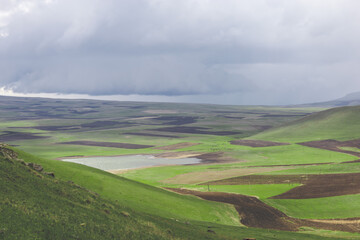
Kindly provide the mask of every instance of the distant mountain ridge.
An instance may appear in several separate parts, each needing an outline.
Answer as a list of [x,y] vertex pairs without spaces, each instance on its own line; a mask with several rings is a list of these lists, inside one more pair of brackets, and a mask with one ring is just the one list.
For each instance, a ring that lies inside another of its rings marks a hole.
[[347,95],[341,98],[329,101],[315,103],[303,104],[298,105],[296,106],[303,107],[334,107],[349,106],[353,106],[360,105],[360,92],[355,92],[353,93],[347,94]]

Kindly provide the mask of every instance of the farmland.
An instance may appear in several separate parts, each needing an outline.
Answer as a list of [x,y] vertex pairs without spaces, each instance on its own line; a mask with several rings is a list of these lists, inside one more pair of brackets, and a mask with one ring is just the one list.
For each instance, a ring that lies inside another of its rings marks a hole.
[[[360,150],[359,133],[360,107],[351,107],[328,109],[295,107],[231,106],[196,104],[117,102],[106,101],[33,99],[1,97],[0,112],[0,141],[8,144],[24,161],[35,162],[64,182],[73,182],[97,194],[106,201],[117,204],[136,215],[154,216],[160,224],[171,225],[174,218],[188,232],[185,222],[217,226],[218,239],[237,239],[236,230],[231,234],[226,229],[246,229],[259,239],[270,239],[262,229],[273,229],[276,239],[294,239],[359,238],[360,229],[356,226],[360,218],[359,191]],[[136,155],[141,153],[170,159],[168,165],[111,172],[115,174],[73,163],[62,161],[58,159],[98,156]],[[171,158],[195,157],[201,160],[200,164],[176,165],[171,163]],[[260,219],[268,219],[263,223]]]

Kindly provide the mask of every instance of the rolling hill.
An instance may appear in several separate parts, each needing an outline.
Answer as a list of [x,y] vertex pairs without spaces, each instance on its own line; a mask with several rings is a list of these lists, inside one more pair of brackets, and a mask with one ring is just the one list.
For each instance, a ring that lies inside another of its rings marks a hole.
[[314,141],[331,139],[344,141],[360,138],[360,106],[349,106],[345,107],[334,108],[316,113],[310,115],[290,123],[274,128],[268,130],[250,137],[249,139],[264,140],[273,141],[288,142],[292,143],[297,142]]
[[[131,194],[124,194],[123,199],[129,199],[127,203],[119,201],[113,201],[72,181],[67,181],[60,176],[65,167],[59,167],[54,164],[52,169],[56,173],[44,172],[50,169],[33,163],[37,158],[17,151],[1,144],[0,151],[0,239],[7,239],[242,239],[252,237],[260,239],[334,239],[302,233],[285,232],[225,225],[207,222],[189,221],[165,218],[140,211],[134,210],[134,206],[141,203],[132,200]],[[131,186],[135,192],[141,192],[144,185],[127,180],[127,184]],[[92,182],[91,172],[89,168],[78,171],[80,175],[87,171],[89,175],[87,181]],[[155,192],[152,200],[156,200],[157,191],[152,187],[148,188]],[[209,201],[197,200],[206,206]],[[186,201],[179,208],[188,208]],[[182,199],[181,195],[175,195]],[[190,206],[188,213],[192,211]]]

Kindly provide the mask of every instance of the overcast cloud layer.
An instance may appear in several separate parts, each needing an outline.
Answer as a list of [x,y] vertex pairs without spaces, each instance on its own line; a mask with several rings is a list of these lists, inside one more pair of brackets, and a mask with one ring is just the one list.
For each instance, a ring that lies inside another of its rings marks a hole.
[[0,88],[22,93],[50,93],[104,95],[125,95],[148,96],[152,99],[238,104],[283,104],[319,101],[339,97],[349,92],[360,91],[360,1],[356,0],[199,0],[75,0],[0,0]]

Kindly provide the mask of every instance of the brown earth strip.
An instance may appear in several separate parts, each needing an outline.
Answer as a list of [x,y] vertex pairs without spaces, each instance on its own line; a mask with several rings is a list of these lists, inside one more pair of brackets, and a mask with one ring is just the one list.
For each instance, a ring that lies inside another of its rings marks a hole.
[[256,198],[238,194],[225,193],[217,192],[204,192],[182,189],[166,188],[166,189],[182,194],[187,194],[194,195],[207,200],[226,203],[234,205],[241,219],[240,222],[245,225],[251,227],[265,228],[281,230],[292,231],[297,230],[299,226],[296,222],[292,222],[285,214],[278,210],[272,207],[267,205]]
[[[335,164],[335,162],[327,162],[323,163],[316,163],[300,164],[290,164],[274,165],[263,165],[247,166],[250,167],[269,167],[286,166],[315,166],[322,165]],[[348,163],[353,162],[360,161],[360,160],[354,160],[356,161],[342,162],[340,163]]]
[[8,131],[4,131],[4,134],[0,135],[0,141],[3,142],[14,141],[23,140],[27,140],[38,139],[51,138],[48,136],[40,136],[36,134],[31,133],[19,132]]
[[169,121],[164,123],[162,124],[164,125],[183,125],[187,124],[196,123],[198,118],[199,117],[187,116],[163,116],[159,117],[153,118],[153,120],[164,121]]
[[169,135],[154,134],[152,133],[136,132],[132,133],[124,133],[124,135],[130,135],[143,136],[156,137],[171,138],[182,138],[181,136]]
[[355,194],[360,194],[360,173],[347,173],[345,174],[318,174],[286,175],[253,175],[241,176],[225,179],[203,183],[202,185],[242,185],[265,184],[304,184],[294,188],[282,194],[270,198],[276,199],[302,199],[317,198]]
[[183,151],[179,152],[169,152],[157,154],[155,155],[156,157],[169,158],[178,158],[195,157],[202,160],[200,164],[206,164],[223,163],[227,163],[238,162],[242,160],[240,160],[232,158],[233,157],[226,156],[224,152],[220,152],[206,153],[190,151]]
[[234,145],[239,145],[253,147],[267,147],[274,146],[289,145],[289,143],[271,142],[271,141],[253,140],[234,140],[230,142],[230,143]]
[[223,152],[213,152],[211,153],[203,153],[197,156],[196,158],[198,158],[202,160],[201,163],[204,164],[223,163],[241,162],[242,160],[231,158],[233,157],[228,156]]
[[198,134],[215,135],[220,136],[233,135],[237,134],[241,134],[241,132],[229,131],[212,131],[206,130],[210,128],[198,127],[190,127],[178,126],[176,127],[166,127],[162,128],[152,129],[151,130],[155,131],[174,132],[179,133]]
[[360,193],[360,173],[350,173],[348,174],[335,174],[313,175],[308,175],[308,179],[306,180],[304,185],[296,187],[282,194],[275,196],[270,198],[277,199],[298,199],[319,198],[335,196],[347,195]]
[[180,174],[176,176],[162,181],[162,182],[170,184],[197,184],[205,182],[218,180],[231,177],[259,173],[275,171],[284,170],[290,168],[282,167],[274,167],[276,168],[270,167],[272,168],[236,168],[224,170],[216,171],[212,171],[192,172],[188,173]]
[[158,147],[154,149],[165,150],[175,150],[184,148],[194,146],[201,144],[199,143],[184,142],[182,143],[174,144],[166,146]]
[[131,144],[127,143],[103,142],[87,141],[72,141],[70,142],[62,142],[58,144],[82,145],[90,146],[105,147],[120,148],[131,149],[140,149],[154,147],[150,145]]
[[300,227],[304,226],[308,227],[324,229],[335,231],[360,232],[359,224],[357,219],[344,219],[340,221],[336,219],[328,220],[321,220],[299,219],[293,218],[288,216],[279,210],[268,205],[256,198],[244,195],[218,192],[203,192],[185,189],[167,188],[166,189],[182,194],[187,194],[196,196],[206,200],[226,203],[234,205],[241,219],[240,222],[246,226],[252,227],[290,231],[298,231]]
[[338,152],[345,153],[360,157],[360,152],[351,151],[347,150],[340,149],[339,147],[351,147],[360,148],[360,139],[353,140],[347,141],[343,141],[343,142],[335,140],[330,139],[328,140],[314,141],[298,143],[297,144],[310,147],[324,149]]
[[204,183],[201,185],[243,185],[264,184],[273,184],[296,183],[305,184],[306,181],[308,177],[308,175],[244,175],[246,176],[241,176],[225,179],[214,181]]

